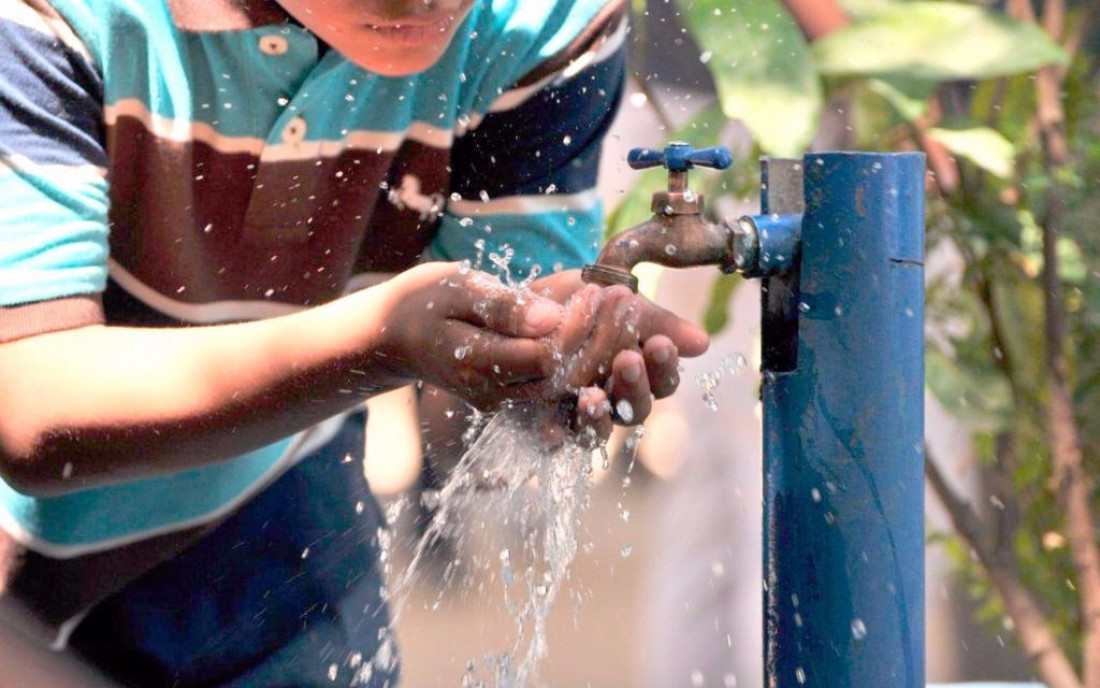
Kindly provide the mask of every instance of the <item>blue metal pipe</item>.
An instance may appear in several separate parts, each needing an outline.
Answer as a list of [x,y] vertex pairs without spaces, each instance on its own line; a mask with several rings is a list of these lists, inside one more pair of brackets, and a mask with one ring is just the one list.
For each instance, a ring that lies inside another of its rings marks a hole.
[[[825,153],[808,155],[801,161],[765,161],[764,214],[803,212],[800,256],[789,272],[765,279],[763,389],[765,445],[765,674],[770,688],[924,688],[923,365],[923,205],[924,159],[922,154]],[[803,177],[803,185],[789,183],[795,171]]]

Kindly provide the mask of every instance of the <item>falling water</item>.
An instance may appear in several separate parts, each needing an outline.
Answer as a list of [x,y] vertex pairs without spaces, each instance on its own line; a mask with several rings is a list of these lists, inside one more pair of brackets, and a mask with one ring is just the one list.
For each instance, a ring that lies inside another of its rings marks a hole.
[[[514,623],[514,637],[507,650],[487,658],[484,668],[473,661],[468,662],[462,686],[486,686],[490,683],[477,677],[480,669],[485,668],[496,688],[521,688],[535,683],[539,661],[548,654],[547,620],[578,549],[580,520],[589,505],[593,451],[572,440],[549,447],[539,430],[561,420],[562,409],[546,405],[514,404],[495,414],[455,468],[446,484],[429,498],[435,513],[406,567],[397,574],[388,594],[394,605],[394,620],[399,619],[430,547],[440,538],[460,538],[461,515],[474,505],[502,510],[520,528],[522,540],[520,553],[504,547],[491,565],[498,567],[505,605]],[[451,566],[444,574],[445,586],[455,582]],[[534,488],[534,498],[524,499],[520,492]]]

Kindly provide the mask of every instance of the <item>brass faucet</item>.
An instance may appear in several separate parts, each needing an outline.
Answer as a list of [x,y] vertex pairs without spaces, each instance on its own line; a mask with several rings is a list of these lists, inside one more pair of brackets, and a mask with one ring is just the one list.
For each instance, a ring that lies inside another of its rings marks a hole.
[[[716,265],[725,273],[738,272],[751,277],[773,274],[791,263],[797,250],[799,216],[745,216],[732,223],[725,221],[713,224],[703,219],[704,197],[688,187],[688,171],[695,167],[726,168],[732,163],[732,155],[724,146],[695,150],[688,143],[672,142],[663,152],[651,149],[633,149],[627,157],[628,165],[635,170],[663,165],[669,170],[668,189],[653,193],[651,208],[654,214],[650,219],[613,237],[600,253],[596,263],[585,267],[581,276],[586,282],[604,285],[624,285],[637,292],[638,280],[630,271],[640,262],[652,262],[671,267]],[[776,244],[776,239],[789,248],[787,257],[776,251],[764,251],[761,246]],[[766,227],[774,227],[776,236],[770,240]]]

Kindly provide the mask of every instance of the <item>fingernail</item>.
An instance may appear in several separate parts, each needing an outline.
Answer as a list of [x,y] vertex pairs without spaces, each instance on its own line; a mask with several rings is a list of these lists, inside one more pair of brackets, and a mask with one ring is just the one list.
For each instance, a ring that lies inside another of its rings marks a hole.
[[597,404],[590,404],[586,410],[590,418],[597,419],[603,416],[607,410],[602,402]]
[[652,356],[654,361],[658,363],[664,363],[668,361],[671,355],[671,347],[662,347],[653,352]]
[[621,372],[623,379],[630,383],[635,383],[641,378],[642,372],[642,365],[636,362],[623,368],[622,373]]
[[528,309],[525,315],[525,322],[530,327],[539,330],[554,326],[560,321],[562,311],[561,307],[551,301],[541,299],[534,302]]

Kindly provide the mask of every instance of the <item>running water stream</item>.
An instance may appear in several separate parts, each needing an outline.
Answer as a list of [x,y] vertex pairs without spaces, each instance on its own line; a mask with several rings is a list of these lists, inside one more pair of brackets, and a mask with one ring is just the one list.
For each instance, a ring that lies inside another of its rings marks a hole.
[[[561,409],[552,406],[516,403],[495,414],[460,461],[443,488],[427,497],[435,515],[416,545],[410,563],[391,577],[390,597],[396,623],[401,616],[430,547],[440,538],[461,539],[459,530],[470,525],[460,517],[474,509],[505,514],[506,525],[520,530],[520,552],[503,546],[492,565],[502,586],[505,606],[515,626],[510,645],[498,654],[489,654],[483,664],[470,659],[460,685],[472,687],[521,688],[537,684],[538,662],[548,654],[547,621],[579,547],[581,518],[589,505],[594,452],[574,439],[548,448],[538,429],[560,420]],[[454,570],[448,569],[443,576],[446,586],[455,584]],[[534,494],[519,494],[530,489]]]

